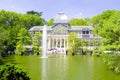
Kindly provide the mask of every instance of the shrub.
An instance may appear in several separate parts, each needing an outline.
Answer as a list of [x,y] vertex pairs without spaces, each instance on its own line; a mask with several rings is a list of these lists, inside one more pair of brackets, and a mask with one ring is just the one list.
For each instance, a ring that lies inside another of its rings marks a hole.
[[117,73],[120,73],[120,55],[118,54],[113,53],[111,54],[105,54],[105,53],[101,56],[103,56],[103,59],[105,63],[109,66],[109,70],[110,69]]
[[4,64],[3,63],[2,59],[0,59],[0,65]]
[[102,51],[100,50],[94,50],[90,53],[92,53],[92,55],[100,56],[102,53]]
[[19,67],[12,64],[7,64],[0,66],[0,80],[30,80],[30,79],[25,71],[21,70],[23,69]]

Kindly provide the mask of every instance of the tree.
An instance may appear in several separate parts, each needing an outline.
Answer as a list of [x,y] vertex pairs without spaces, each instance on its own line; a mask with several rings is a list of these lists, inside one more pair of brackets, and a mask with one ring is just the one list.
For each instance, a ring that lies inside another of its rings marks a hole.
[[0,80],[30,80],[30,78],[25,71],[21,68],[15,65],[11,64],[6,64],[1,66],[0,67]]
[[88,25],[87,22],[88,24],[87,20],[75,18],[73,18],[69,21],[70,25],[75,26],[87,26]]
[[74,42],[75,44],[76,34],[75,32],[71,32],[68,37],[68,44],[69,42],[68,47],[68,52],[70,53],[74,53],[74,48],[75,46]]
[[86,40],[82,40],[84,39],[77,38],[77,33],[73,32],[71,32],[68,37],[68,44],[69,42],[68,47],[68,52],[71,53],[77,54],[78,53],[82,53],[84,48],[82,48],[88,46],[88,41]]
[[84,19],[86,23],[86,26],[92,26],[91,19],[92,18],[88,18],[88,17]]
[[1,32],[0,33],[0,58],[1,60],[1,56],[7,55],[5,54],[6,52],[6,44],[8,39],[7,36],[8,38],[8,33],[4,28],[0,27]]
[[48,21],[47,25],[48,23],[48,26],[52,26],[54,21],[54,19],[52,18]]
[[39,12],[32,10],[31,11],[27,11],[27,14],[38,15],[38,16],[42,16],[42,13],[44,12]]
[[26,29],[25,28],[21,28],[17,36],[18,42],[17,40],[16,51],[15,50],[16,54],[18,54],[22,55],[26,53],[26,49],[25,45],[31,44],[30,43],[30,36]]
[[42,36],[40,32],[38,31],[36,32],[35,33],[35,34],[32,38],[33,51],[35,53],[40,54],[38,53],[42,51],[40,48],[40,47],[42,44]]
[[[120,45],[119,39],[120,37],[120,26],[119,22],[120,18],[120,11],[114,10],[109,10],[105,11],[101,14],[97,16],[92,18],[94,29],[95,27],[94,31],[103,38],[104,47],[105,46],[110,46],[108,47],[110,48],[114,48],[115,50],[115,45],[116,47],[116,51],[117,50],[119,49],[116,45]],[[107,48],[109,48],[107,47],[105,47]]]
[[24,14],[20,14],[15,12],[6,11],[4,10],[0,10],[0,28],[3,28],[4,29],[4,33],[0,32],[3,34],[6,34],[4,35],[8,38],[3,42],[4,44],[2,45],[6,46],[4,50],[3,49],[3,53],[5,50],[5,54],[7,54],[9,52],[14,52],[14,51],[16,48],[17,43],[16,45],[17,41],[18,43],[17,36],[17,35],[19,31],[21,28],[26,28],[24,29],[28,30],[32,27],[34,26],[43,25],[45,24],[45,20],[39,16],[37,15]]
[[74,54],[77,52],[79,45],[79,39],[77,37],[77,33],[73,32],[71,32],[68,37],[68,44],[69,42],[68,47],[68,52]]

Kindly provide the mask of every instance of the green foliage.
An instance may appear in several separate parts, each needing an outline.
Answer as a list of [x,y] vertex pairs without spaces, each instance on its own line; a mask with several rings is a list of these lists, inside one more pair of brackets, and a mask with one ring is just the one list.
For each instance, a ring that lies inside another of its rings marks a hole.
[[3,63],[2,59],[0,57],[0,65],[4,64]]
[[112,51],[116,51],[118,47],[118,45],[105,45],[107,46],[102,46],[103,50],[107,50],[110,51],[108,50]]
[[71,53],[78,53],[82,51],[84,49],[82,48],[88,45],[88,41],[87,41],[77,38],[77,33],[73,32],[71,32],[68,37],[68,44],[69,42],[68,47],[68,52]]
[[30,80],[30,79],[25,71],[21,70],[23,69],[19,67],[12,64],[7,64],[0,66],[0,80]]
[[70,25],[75,26],[87,26],[89,22],[88,22],[87,18],[86,20],[82,19],[73,18],[69,21]]
[[17,41],[20,41],[16,38],[18,38],[18,32],[19,32],[21,28],[23,28],[27,30],[29,30],[31,27],[39,25],[44,25],[45,22],[44,19],[37,15],[25,14],[20,14],[13,12],[2,10],[0,10],[0,29],[1,31],[0,35],[1,37],[0,42],[1,40],[0,45],[0,53],[5,53],[6,55],[9,51],[14,52],[14,51],[16,48],[17,43],[20,43]]
[[29,29],[34,26],[39,25],[43,25],[44,23],[44,19],[41,18],[37,15],[22,14],[17,14],[19,13],[12,12],[1,10],[0,13],[1,17],[0,15],[0,26],[7,28],[10,27],[12,28],[17,26],[21,26],[27,28],[25,29]]
[[52,18],[48,21],[47,25],[48,23],[48,26],[52,26],[54,21],[54,19]]
[[25,28],[21,28],[19,32],[18,33],[17,38],[18,42],[17,40],[16,50],[16,54],[24,54],[26,51],[25,45],[28,45],[30,42],[30,37],[29,33]]
[[26,54],[27,51],[24,45],[22,44],[24,43],[19,43],[21,42],[17,43],[17,44],[16,48],[15,53],[21,55]]
[[28,44],[30,41],[30,35],[28,31],[24,28],[21,28],[19,32],[18,33],[17,38],[18,42],[23,42],[21,43]]
[[117,73],[120,73],[120,55],[118,54],[113,53],[109,54],[105,54],[104,52],[103,57],[103,61],[109,66],[109,70],[110,69]]
[[69,42],[68,47],[68,51],[69,53],[73,53],[73,51],[75,47],[75,41],[77,34],[75,32],[71,32],[68,37],[68,44]]
[[0,35],[0,57],[5,55],[6,51],[5,51],[7,46],[6,45],[8,38],[8,33],[4,28],[0,27],[0,32],[1,30]]
[[101,56],[102,52],[101,50],[95,49],[97,50],[93,50],[92,49],[91,54],[97,56]]
[[105,47],[109,46],[109,50],[113,49],[120,50],[120,46],[119,48],[120,42],[120,11],[114,10],[108,10],[99,15],[92,18],[92,20],[91,20],[95,29],[93,30],[104,39],[103,40],[104,45],[102,46],[107,46]]
[[37,12],[33,10],[29,11],[27,11],[27,14],[35,15],[42,16],[42,12]]
[[33,52],[36,53],[38,53],[42,51],[40,48],[40,47],[42,44],[42,36],[40,32],[38,31],[36,31],[34,37],[32,37]]

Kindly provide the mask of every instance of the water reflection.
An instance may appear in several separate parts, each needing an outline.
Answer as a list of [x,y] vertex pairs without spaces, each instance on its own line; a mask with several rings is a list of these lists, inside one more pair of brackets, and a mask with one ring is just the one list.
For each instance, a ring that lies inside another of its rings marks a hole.
[[42,59],[42,68],[41,69],[42,73],[41,78],[42,76],[42,80],[49,80],[47,79],[52,80],[56,80],[57,79],[61,80],[65,79],[65,78],[67,75],[67,60],[66,56],[62,55],[55,55],[57,56],[52,56],[47,59]]
[[48,58],[46,59],[42,59],[38,57],[40,56],[17,56],[8,58],[7,57],[5,61],[14,61],[14,63],[19,63],[26,69],[29,74],[31,78],[31,80],[120,80],[120,75],[117,75],[108,69],[108,68],[103,62],[101,58],[99,57],[84,55],[85,56],[79,55],[75,56],[67,55],[68,56],[60,55],[52,55]]
[[46,71],[47,67],[46,68],[47,64],[47,59],[43,58],[42,61],[42,70],[41,68],[42,72],[42,75],[41,76],[42,80],[47,80],[45,79],[47,75],[47,69]]

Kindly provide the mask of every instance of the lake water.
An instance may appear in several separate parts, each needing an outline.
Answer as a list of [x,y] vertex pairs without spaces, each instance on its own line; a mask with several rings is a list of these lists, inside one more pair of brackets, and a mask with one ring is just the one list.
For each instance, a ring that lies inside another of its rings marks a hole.
[[32,80],[120,80],[120,75],[118,75],[108,69],[107,65],[103,63],[102,59],[99,57],[92,56],[88,55],[79,55],[75,56],[67,55],[68,56],[60,55],[52,55],[45,59],[40,58],[40,56],[10,56],[4,59],[4,61],[11,62],[19,65],[23,67],[28,73],[31,79]]

